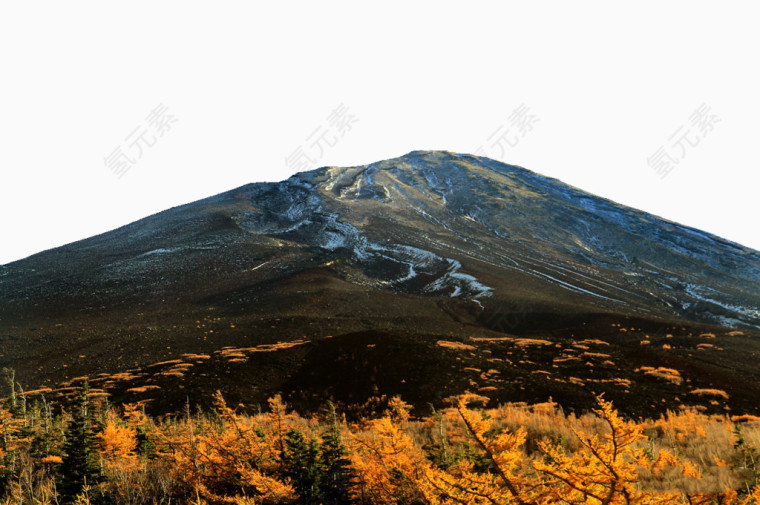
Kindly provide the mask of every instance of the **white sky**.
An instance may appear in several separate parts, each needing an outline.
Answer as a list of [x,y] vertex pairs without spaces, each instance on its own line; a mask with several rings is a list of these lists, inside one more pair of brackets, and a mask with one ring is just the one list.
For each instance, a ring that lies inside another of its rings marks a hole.
[[[320,165],[361,165],[423,148],[471,152],[482,146],[487,155],[551,176],[590,192],[760,249],[757,202],[760,71],[757,62],[760,34],[753,2],[634,2],[623,8],[619,2],[381,2],[371,8],[360,2],[121,2],[49,2],[0,3],[0,264],[118,227],[156,212],[252,182],[284,180],[295,171],[284,159],[300,147]],[[176,120],[162,137],[145,134],[142,157],[133,143],[145,129],[156,128],[145,117],[161,103]],[[661,147],[680,163],[662,180],[646,160]],[[120,179],[105,165],[104,158],[119,147],[136,162]],[[356,120],[341,136],[326,117],[342,103]],[[536,120],[521,134],[508,118],[523,103]],[[703,130],[689,119],[703,103],[711,108]],[[511,145],[496,144],[502,132]],[[315,141],[323,131],[325,143]]]

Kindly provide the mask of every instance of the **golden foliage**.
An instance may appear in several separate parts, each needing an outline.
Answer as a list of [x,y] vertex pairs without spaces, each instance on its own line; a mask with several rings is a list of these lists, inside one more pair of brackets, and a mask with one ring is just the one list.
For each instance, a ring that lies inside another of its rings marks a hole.
[[[512,504],[524,505],[583,504],[703,504],[760,505],[760,486],[752,487],[760,472],[753,467],[760,441],[760,423],[752,416],[737,417],[738,425],[726,416],[708,416],[694,409],[668,413],[657,420],[636,422],[622,418],[610,402],[599,396],[595,411],[579,416],[563,414],[560,405],[551,401],[535,405],[511,404],[485,410],[488,398],[472,394],[457,397],[455,405],[422,420],[411,417],[411,407],[398,397],[385,399],[378,418],[361,419],[352,425],[338,423],[352,475],[345,490],[354,503],[373,504],[481,505]],[[167,418],[160,422],[146,416],[139,404],[129,404],[102,414],[100,432],[95,436],[104,482],[94,483],[80,497],[81,504],[96,500],[115,504],[163,502],[221,504],[299,503],[298,489],[282,463],[287,434],[295,428],[307,438],[321,441],[328,426],[336,427],[335,416],[329,425],[314,418],[306,419],[291,411],[280,396],[269,399],[267,413],[252,415],[237,413],[217,392],[214,413]],[[12,503],[56,503],[53,475],[61,463],[61,439],[50,439],[49,452],[32,457],[32,437],[55,433],[47,421],[20,416],[0,404],[0,475],[11,475],[0,501],[12,498]],[[652,369],[672,374],[671,370]]]
[[105,456],[107,461],[114,461],[129,460],[136,457],[135,451],[137,446],[135,429],[127,425],[111,413],[109,415],[103,430],[97,436],[99,443],[99,449],[101,454]]

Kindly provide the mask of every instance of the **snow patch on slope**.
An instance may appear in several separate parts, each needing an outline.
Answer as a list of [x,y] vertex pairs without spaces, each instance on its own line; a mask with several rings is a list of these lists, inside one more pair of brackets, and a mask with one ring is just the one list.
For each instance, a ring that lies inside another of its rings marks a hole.
[[473,276],[459,272],[461,268],[461,263],[455,260],[448,259],[450,266],[448,270],[445,274],[426,286],[422,291],[429,292],[446,291],[452,289],[450,296],[455,297],[460,296],[464,288],[470,293],[473,298],[477,298],[491,295],[493,289],[481,283]]
[[162,248],[158,248],[160,249],[155,249],[142,254],[138,257],[141,257],[159,254],[166,254],[175,252],[181,249],[179,248],[170,249]]
[[461,272],[462,264],[456,260],[445,258],[427,250],[403,244],[373,242],[364,237],[357,228],[352,225],[339,221],[337,215],[330,214],[327,223],[320,232],[318,239],[319,246],[330,251],[334,251],[342,248],[348,250],[357,262],[367,264],[377,260],[395,263],[404,266],[404,274],[392,279],[382,279],[386,285],[401,286],[423,274],[436,278],[422,287],[422,293],[446,293],[453,297],[476,298],[490,295],[493,289],[480,282],[473,276]]

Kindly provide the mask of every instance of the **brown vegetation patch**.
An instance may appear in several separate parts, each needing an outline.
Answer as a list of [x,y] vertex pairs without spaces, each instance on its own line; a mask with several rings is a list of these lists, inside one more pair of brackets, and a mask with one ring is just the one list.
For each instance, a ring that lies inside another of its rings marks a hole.
[[674,384],[678,385],[682,384],[683,380],[678,370],[664,367],[656,367],[643,366],[636,369],[635,372],[640,372],[646,375],[662,379]]
[[612,357],[608,354],[603,353],[585,352],[581,355],[583,356],[591,358],[600,358],[600,359],[604,358],[608,358]]
[[133,374],[129,372],[120,372],[122,373],[117,373],[109,376],[109,381],[130,381],[138,378],[142,376],[140,375]]
[[584,380],[581,379],[576,377],[569,377],[568,380],[570,383],[581,386],[585,386],[585,384]]
[[178,363],[182,363],[182,360],[178,359],[173,359],[175,360],[171,360],[154,363],[150,365],[148,365],[149,368],[162,366],[178,364]]
[[49,393],[53,391],[51,388],[47,387],[37,389],[24,392],[24,395],[31,396],[42,394]]
[[515,340],[516,345],[523,347],[533,345],[550,345],[553,343],[549,341],[541,339],[523,338],[519,338]]
[[580,361],[580,358],[576,356],[565,356],[563,357],[557,357],[553,359],[553,363],[562,363],[576,361]]
[[735,423],[747,423],[760,424],[760,416],[751,415],[746,413],[745,415],[741,415],[731,416],[731,421]]
[[186,353],[181,355],[184,359],[197,361],[202,360],[206,360],[210,359],[211,355],[201,354]]
[[703,388],[699,389],[694,389],[689,393],[700,396],[715,396],[728,400],[729,396],[725,391],[717,389],[709,388]]
[[477,342],[490,342],[494,343],[497,342],[501,342],[514,341],[515,339],[511,337],[470,337],[470,340]]
[[165,377],[176,377],[180,378],[184,376],[184,372],[183,371],[173,370],[169,370],[161,372],[158,375]]
[[615,378],[613,379],[603,379],[602,378],[601,383],[609,383],[625,387],[626,388],[630,387],[632,383],[629,379],[619,378]]
[[148,391],[160,389],[160,387],[156,385],[145,385],[143,386],[130,388],[126,390],[126,393],[143,393]]
[[585,339],[579,342],[580,344],[591,345],[602,345],[607,346],[611,345],[607,342],[599,339]]
[[470,345],[459,342],[455,342],[442,340],[438,340],[436,343],[438,346],[450,349],[457,350],[475,350],[475,347]]

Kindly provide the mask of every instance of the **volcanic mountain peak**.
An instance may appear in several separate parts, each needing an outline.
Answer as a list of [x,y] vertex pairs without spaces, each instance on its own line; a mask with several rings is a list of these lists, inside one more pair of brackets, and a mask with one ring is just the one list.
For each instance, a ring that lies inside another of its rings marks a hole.
[[[253,184],[161,213],[120,229],[18,262],[0,272],[7,287],[22,279],[12,274],[31,269],[49,280],[65,272],[80,272],[84,263],[97,280],[95,287],[125,275],[142,275],[147,269],[168,268],[186,252],[213,251],[248,244],[260,250],[297,251],[300,257],[326,254],[345,259],[341,275],[352,282],[393,291],[476,299],[488,296],[513,299],[515,281],[520,288],[520,300],[541,301],[546,291],[552,291],[544,305],[565,305],[568,296],[595,310],[631,311],[638,314],[679,317],[731,326],[757,327],[760,322],[760,253],[692,228],[685,227],[589,194],[527,170],[485,158],[442,151],[414,151],[404,156],[357,167],[327,167],[296,174],[284,182]],[[525,284],[540,286],[541,296],[525,294]],[[19,286],[28,290],[33,284],[34,275]],[[72,254],[71,260],[59,261],[62,254]],[[119,261],[99,262],[105,257]],[[44,260],[55,257],[53,266]]]
[[[340,358],[352,361],[351,380],[374,360],[389,371],[386,382],[370,374],[365,389],[407,394],[423,402],[444,391],[456,392],[462,377],[441,371],[441,363],[455,357],[440,354],[454,348],[472,350],[472,369],[511,362],[501,373],[525,381],[521,373],[543,373],[557,365],[535,364],[555,357],[545,347],[514,362],[499,342],[555,343],[556,352],[572,351],[576,337],[605,339],[621,361],[631,360],[628,381],[638,367],[658,364],[671,368],[676,358],[702,388],[712,388],[724,378],[740,405],[760,378],[752,378],[754,340],[741,332],[760,329],[760,252],[607,200],[521,168],[476,156],[439,151],[415,151],[401,157],[357,167],[327,167],[297,174],[282,182],[251,184],[151,216],[113,231],[0,267],[0,365],[17,367],[31,381],[122,370],[125,356],[135,368],[175,359],[179,353],[220,355],[214,366],[224,373],[229,348],[268,353],[276,342],[289,343],[286,362],[260,359],[239,384],[256,383],[261,394],[314,381],[329,389],[344,380],[329,365]],[[643,352],[637,343],[660,339],[662,349],[674,347],[673,334],[683,345],[679,355]],[[698,347],[691,335],[722,333],[732,346]],[[555,383],[536,381],[531,394],[554,391]],[[711,364],[709,374],[690,360],[695,351]],[[603,367],[597,383],[621,378]],[[514,389],[498,389],[499,400],[516,399]],[[738,387],[733,375],[741,367],[747,383]],[[345,390],[343,394],[358,400],[367,391]],[[406,377],[409,358],[420,374]],[[381,354],[364,360],[367,345]],[[186,384],[207,387],[200,375]],[[484,354],[475,354],[475,342],[482,342]]]

